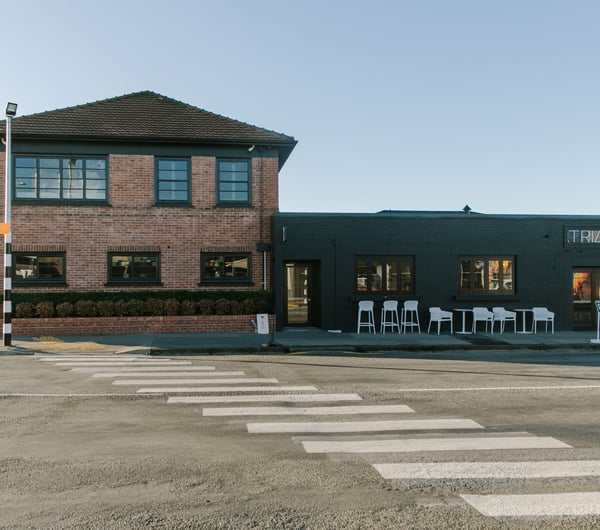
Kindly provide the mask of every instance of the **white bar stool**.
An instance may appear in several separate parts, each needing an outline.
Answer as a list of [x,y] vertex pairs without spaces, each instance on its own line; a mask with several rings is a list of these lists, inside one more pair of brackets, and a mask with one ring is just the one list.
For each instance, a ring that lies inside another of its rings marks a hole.
[[[358,313],[357,328],[357,334],[360,334],[361,327],[367,327],[368,331],[376,334],[374,315],[373,309],[374,305],[374,301],[359,301]],[[367,317],[366,322],[362,317],[363,313],[365,313]]]
[[417,328],[418,332],[421,333],[419,320],[418,309],[418,301],[410,300],[404,301],[403,307],[401,313],[401,329],[405,334],[408,327],[413,331],[413,328]]
[[385,334],[386,328],[390,327],[392,332],[394,331],[394,327],[398,328],[398,333],[400,333],[400,326],[398,314],[398,302],[394,300],[385,300],[383,304],[381,311],[380,333]]

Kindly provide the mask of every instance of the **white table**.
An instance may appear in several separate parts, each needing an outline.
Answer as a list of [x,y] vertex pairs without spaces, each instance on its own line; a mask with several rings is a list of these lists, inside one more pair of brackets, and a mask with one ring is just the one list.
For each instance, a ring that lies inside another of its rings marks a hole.
[[533,310],[529,308],[516,308],[518,309],[513,309],[513,311],[522,313],[522,331],[516,330],[516,333],[527,334],[529,334],[533,332],[526,329],[526,316],[527,312],[533,312]]
[[458,334],[469,334],[473,333],[471,331],[467,331],[465,326],[466,324],[466,312],[470,312],[474,311],[470,308],[456,308],[452,310],[459,312],[462,312],[462,326],[461,330],[456,332]]

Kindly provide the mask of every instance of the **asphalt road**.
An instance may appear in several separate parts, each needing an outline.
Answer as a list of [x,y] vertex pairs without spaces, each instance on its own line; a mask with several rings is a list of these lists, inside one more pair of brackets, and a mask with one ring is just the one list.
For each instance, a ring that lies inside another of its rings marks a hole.
[[[170,361],[110,355],[107,360],[131,364],[105,365],[82,352],[70,362],[68,353],[52,356],[0,357],[0,528],[212,528],[269,529],[600,528],[600,358],[568,351],[542,361],[512,352],[515,362],[478,352],[458,360],[383,357],[375,355],[239,355],[179,357]],[[271,387],[269,391],[246,391],[243,385]]]

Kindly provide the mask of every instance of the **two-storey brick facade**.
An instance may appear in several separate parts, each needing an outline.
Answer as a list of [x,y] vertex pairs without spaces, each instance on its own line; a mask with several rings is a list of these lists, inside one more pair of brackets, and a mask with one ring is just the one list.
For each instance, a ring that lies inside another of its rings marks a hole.
[[[152,92],[140,92],[93,103],[12,119],[12,213],[13,289],[17,291],[127,291],[144,289],[169,290],[271,290],[271,218],[278,209],[278,173],[296,144],[295,138],[217,115]],[[4,194],[5,147],[0,152],[0,193]]]

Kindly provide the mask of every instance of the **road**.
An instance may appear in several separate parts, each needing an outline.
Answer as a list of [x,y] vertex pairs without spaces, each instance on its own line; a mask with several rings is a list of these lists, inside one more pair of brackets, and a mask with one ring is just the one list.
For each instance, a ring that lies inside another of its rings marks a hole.
[[509,357],[483,351],[444,359],[395,358],[389,354],[233,355],[157,358],[92,353],[0,357],[0,528],[252,528],[267,529],[600,528],[600,357],[568,351],[543,358],[513,351]]

